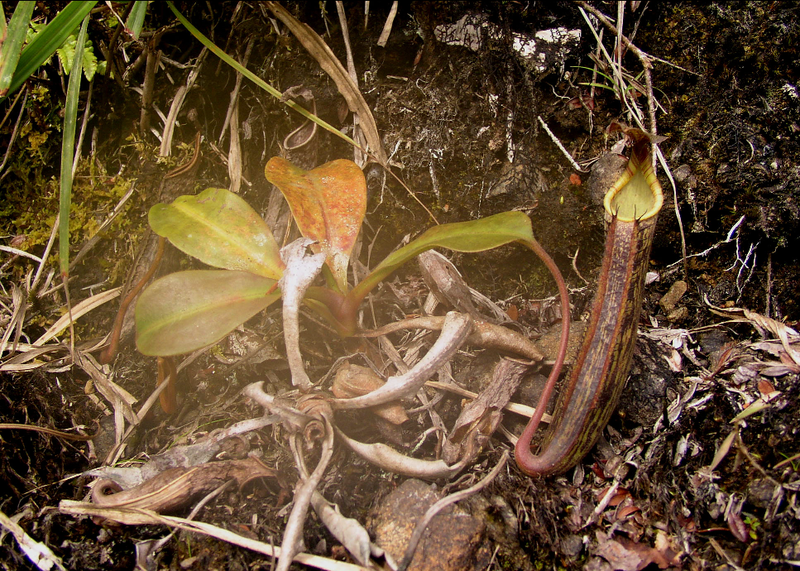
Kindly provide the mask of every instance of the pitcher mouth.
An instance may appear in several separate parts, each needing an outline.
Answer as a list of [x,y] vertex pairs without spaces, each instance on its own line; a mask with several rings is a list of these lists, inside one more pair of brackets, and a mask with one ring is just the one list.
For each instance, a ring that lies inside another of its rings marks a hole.
[[604,207],[609,217],[625,222],[642,221],[655,217],[663,206],[663,191],[653,170],[650,137],[645,133],[637,129],[626,129],[625,133],[633,142],[631,156],[626,169],[620,177],[608,191],[604,198]]

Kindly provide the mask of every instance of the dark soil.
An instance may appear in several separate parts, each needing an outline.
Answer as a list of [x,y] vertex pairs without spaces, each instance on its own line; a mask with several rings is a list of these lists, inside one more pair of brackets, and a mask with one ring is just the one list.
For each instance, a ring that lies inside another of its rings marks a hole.
[[[800,13],[793,2],[731,2],[708,4],[650,2],[626,9],[624,31],[640,49],[660,59],[652,64],[660,145],[677,186],[658,167],[665,198],[650,261],[656,279],[647,285],[635,361],[625,395],[601,441],[580,465],[563,476],[531,479],[512,464],[463,509],[484,520],[491,569],[786,569],[800,565],[800,437],[800,369],[778,340],[769,322],[797,328],[800,312],[800,77]],[[571,287],[573,320],[585,316],[591,303],[605,239],[601,209],[593,199],[591,165],[619,140],[605,132],[611,121],[631,121],[609,84],[589,91],[597,43],[575,3],[401,2],[387,46],[376,46],[389,6],[373,6],[365,29],[362,2],[345,4],[360,88],[371,108],[395,171],[440,223],[473,219],[512,209],[530,214],[536,236],[556,260]],[[233,71],[209,54],[182,108],[171,161],[157,161],[159,141],[142,125],[140,88],[145,67],[119,80],[97,76],[73,201],[73,257],[80,250],[134,180],[138,189],[121,215],[72,271],[71,303],[122,284],[147,240],[146,211],[157,200],[228,185],[228,130],[220,137],[236,79]],[[110,447],[98,437],[90,444],[22,430],[1,429],[0,439],[0,511],[14,517],[32,538],[49,546],[68,569],[134,569],[137,544],[169,534],[160,526],[117,526],[57,512],[60,500],[85,500],[91,478],[80,474],[101,464]],[[258,365],[241,360],[234,343],[225,342],[188,364],[178,379],[179,408],[172,416],[157,409],[135,431],[121,460],[141,460],[262,412],[238,393],[250,382],[263,381],[270,395],[288,392],[291,380],[282,356],[280,309],[272,309],[246,325],[279,351]],[[0,221],[6,244],[42,256],[58,207],[58,172],[63,84],[54,64],[30,82],[31,95],[3,177]],[[291,34],[277,35],[261,3],[177,4],[187,18],[238,60],[252,41],[248,68],[280,91],[300,85],[314,93],[319,116],[338,128],[353,123],[334,84]],[[114,405],[102,396],[86,369],[73,365],[67,345],[22,368],[10,344],[0,359],[0,422],[114,435]],[[245,79],[239,97],[243,197],[272,224],[285,223],[286,211],[262,173],[267,159],[282,154],[306,168],[353,155],[351,147],[324,131],[302,150],[282,153],[280,142],[302,122],[298,116]],[[264,429],[247,442],[280,477],[228,489],[205,506],[196,518],[265,542],[280,543],[297,473],[283,429]],[[554,285],[538,260],[511,245],[485,254],[449,254],[468,284],[516,315],[517,328],[539,336],[557,321]],[[370,195],[359,261],[368,267],[435,223],[415,199],[374,164],[365,167]],[[382,472],[338,445],[320,491],[346,515],[365,523],[405,477]],[[268,569],[269,557],[181,531],[151,558],[151,569]],[[376,291],[363,322],[385,324],[421,311],[428,291],[415,267],[407,267]],[[336,423],[355,439],[387,442],[409,454],[430,422],[419,413],[400,428],[378,426],[372,414],[341,414]],[[512,36],[558,27],[581,31],[581,38],[565,56],[548,55],[546,70],[527,64],[513,51]],[[365,350],[305,318],[303,346],[311,379],[321,379],[340,357]],[[154,390],[156,362],[137,353],[129,332],[108,374],[141,404]],[[435,41],[434,29],[468,14],[482,14],[501,32],[476,51]],[[320,34],[343,62],[345,50],[334,5],[302,2],[290,10]],[[37,264],[3,252],[0,324],[11,323],[14,290],[23,295]],[[66,302],[58,291],[30,297],[20,343],[34,342],[59,316]],[[170,60],[192,64],[202,46],[178,24],[163,31],[158,48]],[[75,342],[83,352],[111,328],[117,301],[78,320]],[[154,106],[165,113],[190,71],[168,64],[156,74]],[[327,557],[345,557],[337,541],[312,514],[304,532],[306,550]],[[497,432],[466,474],[476,481],[493,467],[510,442]],[[453,361],[454,379],[472,384],[490,356],[475,349]],[[34,569],[10,534],[0,543],[0,569]],[[165,173],[190,157],[197,130],[204,136],[196,169],[161,186]],[[165,3],[150,3],[145,30],[156,30],[175,21]],[[449,395],[435,405],[446,427],[451,426],[464,403]],[[583,168],[577,173],[542,127],[539,116]],[[689,287],[673,307],[664,307],[663,297],[678,279]],[[96,53],[112,31],[98,20],[90,30]],[[763,410],[734,423],[734,418],[759,399],[769,401]],[[630,50],[622,63],[635,78],[643,67]],[[439,452],[430,440],[412,453],[430,459]],[[597,2],[595,8],[616,18],[617,3]],[[172,270],[192,264],[173,249]],[[521,420],[508,413],[505,425],[519,435]],[[17,108],[0,132],[8,144]],[[136,59],[144,44],[126,43],[127,56]],[[524,388],[514,401],[536,404]],[[148,119],[156,132],[164,127],[155,113]]]

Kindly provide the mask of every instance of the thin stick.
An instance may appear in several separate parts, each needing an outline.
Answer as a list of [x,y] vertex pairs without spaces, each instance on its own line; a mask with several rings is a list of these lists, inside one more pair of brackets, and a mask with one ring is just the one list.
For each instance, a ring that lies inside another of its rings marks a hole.
[[678,203],[677,186],[670,170],[667,164],[666,159],[658,145],[654,145],[656,156],[671,184],[673,192],[673,204],[678,224],[681,237],[681,259],[683,267],[683,274],[685,280],[688,276],[687,249],[685,233]]
[[566,149],[562,144],[558,138],[556,137],[542,118],[541,116],[537,116],[538,121],[547,133],[551,139],[556,145],[559,149],[569,161],[574,169],[579,172],[587,172],[579,166],[570,153]]
[[[651,59],[670,66],[685,72],[699,76],[700,74],[668,61],[649,54],[640,49],[625,36],[621,35],[623,43],[641,59],[646,58]],[[617,34],[617,29],[604,14],[584,1],[579,1],[578,4],[587,11],[596,16],[601,23],[609,29],[612,33]]]
[[54,429],[34,425],[11,423],[0,423],[0,429],[36,431],[44,434],[61,438],[68,440],[83,441],[91,440],[97,435],[85,435],[69,433]]
[[[3,161],[0,165],[0,174],[3,171],[10,155],[12,147],[17,135],[21,119],[25,111],[25,106],[28,96],[28,89],[24,88],[18,94],[9,109],[9,114],[19,99],[20,96],[25,95],[21,106],[20,111],[11,134]],[[0,177],[1,181],[7,172]]]
[[136,189],[136,181],[134,180],[131,184],[129,189],[126,193],[120,200],[109,215],[103,222],[94,234],[84,245],[78,253],[70,262],[70,271],[72,271],[77,265],[99,241],[102,233],[116,218],[122,211],[124,206]]
[[115,320],[109,345],[104,351],[101,356],[100,362],[103,364],[109,364],[115,357],[118,347],[125,316],[129,307],[141,290],[155,273],[159,265],[164,252],[166,238],[160,237],[158,243],[158,247],[155,258],[149,269],[143,278],[136,284],[128,295],[124,299],[121,304]]

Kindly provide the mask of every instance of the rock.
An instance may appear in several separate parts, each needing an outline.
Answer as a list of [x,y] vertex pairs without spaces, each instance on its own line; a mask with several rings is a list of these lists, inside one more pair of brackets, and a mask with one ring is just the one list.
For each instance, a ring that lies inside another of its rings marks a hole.
[[674,391],[670,390],[674,382],[675,374],[670,369],[665,358],[669,354],[670,348],[656,340],[640,335],[637,341],[630,374],[626,387],[621,396],[618,410],[625,415],[627,420],[647,427],[652,426],[663,415],[666,404],[670,402],[674,396]]
[[666,315],[671,313],[676,306],[681,297],[685,294],[688,288],[687,283],[682,280],[677,280],[673,284],[668,292],[659,300],[659,304]]
[[[485,540],[486,525],[483,520],[466,513],[457,506],[449,506],[438,514],[428,526],[409,567],[409,571],[459,571],[485,569],[489,562],[490,552]],[[441,494],[430,485],[414,478],[406,481],[377,505],[370,514],[367,527],[375,539],[375,543],[386,551],[399,563],[402,558],[418,521],[423,518],[428,508],[441,498]]]
[[581,536],[577,535],[565,535],[559,542],[559,551],[564,555],[572,559],[578,560],[577,559],[583,549],[583,542]]
[[753,480],[748,484],[747,491],[747,500],[758,508],[767,508],[772,500],[776,487],[773,482],[765,478],[758,478]]
[[[536,347],[545,355],[545,360],[551,362],[555,360],[560,343],[561,331],[560,323],[553,326],[534,342]],[[568,348],[565,360],[565,365],[570,366],[574,363],[585,333],[587,323],[583,321],[574,321],[570,323]]]
[[680,184],[684,189],[693,190],[697,187],[697,179],[692,173],[690,166],[686,164],[683,164],[673,171],[673,175],[676,182]]
[[684,320],[688,317],[689,313],[688,308],[683,306],[677,308],[670,312],[667,316],[667,320],[672,323],[676,323]]

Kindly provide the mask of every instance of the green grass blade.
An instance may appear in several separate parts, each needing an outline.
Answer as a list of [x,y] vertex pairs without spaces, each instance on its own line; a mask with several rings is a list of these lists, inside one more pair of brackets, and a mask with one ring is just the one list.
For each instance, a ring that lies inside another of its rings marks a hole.
[[181,24],[199,41],[213,53],[237,71],[274,97],[307,119],[311,120],[319,126],[354,146],[366,151],[352,139],[334,127],[291,100],[283,100],[283,94],[248,70],[227,54],[196,28],[180,13],[170,0],[167,4]]
[[68,4],[24,49],[19,59],[18,65],[10,84],[7,95],[15,91],[43,64],[49,59],[92,9],[96,5],[97,1],[73,1]]
[[62,135],[61,169],[60,174],[59,241],[59,259],[62,276],[68,276],[69,268],[69,220],[73,174],[72,168],[75,150],[75,136],[77,120],[77,110],[82,74],[83,54],[87,33],[89,17],[88,13],[83,22],[80,31],[77,37],[74,61],[68,84],[64,115],[64,123]]
[[595,73],[600,76],[604,78],[613,84],[614,81],[612,77],[600,71],[590,67],[582,66],[572,66],[573,69],[583,69]]
[[147,0],[136,0],[126,22],[126,26],[130,31],[134,38],[138,40],[144,21],[148,5]]
[[[35,6],[35,1],[21,1],[15,9],[8,27],[4,31],[4,39],[0,53],[0,97],[5,96],[9,89],[18,63],[32,13]],[[3,24],[5,27],[5,19],[3,14]]]

